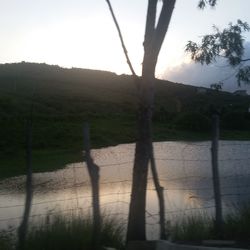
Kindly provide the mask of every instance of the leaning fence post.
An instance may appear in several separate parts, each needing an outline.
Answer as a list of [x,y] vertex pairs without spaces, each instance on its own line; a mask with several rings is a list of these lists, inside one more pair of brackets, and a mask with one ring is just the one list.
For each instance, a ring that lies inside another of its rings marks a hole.
[[22,221],[18,229],[18,242],[17,249],[19,250],[23,250],[25,249],[25,245],[26,237],[28,229],[28,222],[31,208],[33,192],[32,187],[32,117],[28,120],[27,124],[26,145],[26,164],[27,168],[26,181],[26,197],[24,211]]
[[89,128],[88,124],[84,124],[84,144],[86,161],[87,167],[91,182],[92,190],[92,195],[93,215],[93,221],[92,242],[92,247],[93,249],[97,249],[99,248],[101,229],[101,217],[100,212],[99,191],[99,166],[96,165],[93,160],[91,156],[90,141],[90,137]]
[[160,227],[160,239],[162,240],[166,240],[167,238],[165,226],[165,211],[164,194],[164,190],[162,186],[160,186],[160,184],[156,166],[155,161],[152,143],[151,141],[150,158],[150,162],[153,179],[157,194],[159,203],[159,209]]
[[217,233],[220,235],[222,234],[223,219],[222,212],[221,189],[220,191],[220,180],[218,164],[218,160],[219,140],[219,117],[218,113],[214,113],[212,116],[212,145],[211,149],[212,159],[212,164],[213,184],[214,191],[215,205],[215,225]]

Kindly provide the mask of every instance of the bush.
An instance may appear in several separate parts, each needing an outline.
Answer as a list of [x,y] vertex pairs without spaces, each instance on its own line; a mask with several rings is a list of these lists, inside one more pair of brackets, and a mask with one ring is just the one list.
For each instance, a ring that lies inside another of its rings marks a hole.
[[240,130],[249,130],[250,126],[250,114],[245,112],[231,112],[222,116],[221,120],[221,124],[223,128],[227,129]]
[[183,113],[177,116],[173,123],[175,127],[175,128],[184,130],[201,131],[210,131],[211,129],[211,120],[207,117],[206,116],[199,113],[192,112],[190,113]]

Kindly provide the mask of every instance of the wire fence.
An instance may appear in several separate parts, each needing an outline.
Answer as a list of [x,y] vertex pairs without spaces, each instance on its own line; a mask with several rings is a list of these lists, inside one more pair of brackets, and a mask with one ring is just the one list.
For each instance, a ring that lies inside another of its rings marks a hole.
[[[161,185],[164,189],[166,219],[170,222],[195,213],[206,213],[213,216],[215,207],[212,178],[210,142],[191,143],[181,142],[163,142],[154,144],[155,157]],[[33,187],[34,193],[32,206],[31,221],[34,224],[51,216],[61,214],[66,216],[70,214],[91,214],[92,200],[91,187],[85,163],[75,163],[67,166],[63,169],[52,172],[33,174],[34,183]],[[92,151],[92,155],[95,162],[100,168],[100,202],[102,213],[106,216],[115,217],[126,226],[130,199],[134,153],[134,144],[126,144]],[[249,164],[250,146],[249,142],[220,141],[219,150],[219,165],[223,210],[224,215],[242,204],[250,201],[250,168]],[[15,231],[22,218],[25,196],[25,175],[0,181],[0,229]],[[158,237],[159,215],[158,202],[150,171],[149,170],[147,193],[147,202],[146,213],[148,233],[152,239]]]

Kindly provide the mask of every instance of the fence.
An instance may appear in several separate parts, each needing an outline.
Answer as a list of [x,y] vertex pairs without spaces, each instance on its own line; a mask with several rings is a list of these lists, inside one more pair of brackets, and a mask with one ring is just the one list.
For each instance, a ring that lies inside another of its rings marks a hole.
[[[156,163],[161,184],[164,188],[166,220],[172,221],[187,215],[199,212],[214,213],[214,204],[211,163],[210,142],[189,143],[185,142],[163,142],[154,144]],[[54,172],[33,174],[34,184],[34,194],[30,218],[33,225],[41,220],[47,219],[59,213],[66,215],[79,214],[91,214],[91,188],[87,170],[84,163],[76,163]],[[94,162],[100,167],[100,198],[101,212],[107,216],[115,217],[126,227],[131,187],[131,181],[134,151],[134,144],[126,144],[92,151]],[[227,213],[239,205],[250,200],[250,171],[249,164],[250,142],[243,142],[219,141],[219,162],[223,211]],[[0,182],[0,228],[14,231],[22,218],[25,196],[24,192],[25,186],[25,176],[12,178]],[[149,238],[157,238],[159,234],[158,228],[159,222],[159,213],[157,197],[150,172],[148,179],[147,210],[147,229]]]

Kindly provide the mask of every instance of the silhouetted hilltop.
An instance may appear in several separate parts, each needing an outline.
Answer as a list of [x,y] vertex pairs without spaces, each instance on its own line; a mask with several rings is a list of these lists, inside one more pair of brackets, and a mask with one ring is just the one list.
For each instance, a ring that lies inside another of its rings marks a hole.
[[[82,148],[82,123],[88,121],[91,125],[93,137],[93,144],[98,146],[135,141],[135,120],[137,97],[136,87],[131,76],[127,75],[119,75],[105,71],[73,68],[67,69],[52,65],[22,62],[10,64],[0,64],[0,147],[6,150],[24,147],[25,138],[24,134],[25,122],[30,113],[31,102],[34,104],[34,147],[39,149],[53,147]],[[221,109],[222,117],[222,125],[223,129],[250,130],[250,119],[248,111],[250,104],[250,96],[236,96],[227,92],[220,92],[213,90],[161,80],[157,80],[155,90],[156,95],[155,102],[154,127],[157,140],[181,138],[182,139],[189,138],[187,133],[183,138],[175,131],[185,130],[193,133],[210,131],[210,106],[215,105]]]
[[[21,62],[23,63],[0,64],[0,83],[1,97],[6,94],[10,98],[15,97],[17,99],[21,96],[31,98],[34,92],[36,97],[35,101],[50,99],[54,100],[58,98],[70,101],[71,100],[87,103],[87,106],[96,102],[104,105],[109,103],[118,105],[117,108],[121,106],[134,109],[136,102],[136,88],[131,76],[127,75],[118,75],[106,71],[74,68],[69,69],[63,68],[56,65],[52,65]],[[156,92],[156,109],[164,108],[169,112],[195,111],[200,112],[206,112],[211,104],[226,107],[237,107],[247,112],[250,102],[249,96],[236,96],[227,92],[219,92],[214,90],[176,83],[163,80],[157,80],[155,92]],[[73,107],[70,110],[75,113],[73,109],[74,103],[69,104]],[[76,111],[79,112],[79,106]],[[50,105],[52,109],[54,105]],[[83,111],[87,110],[83,107]]]

